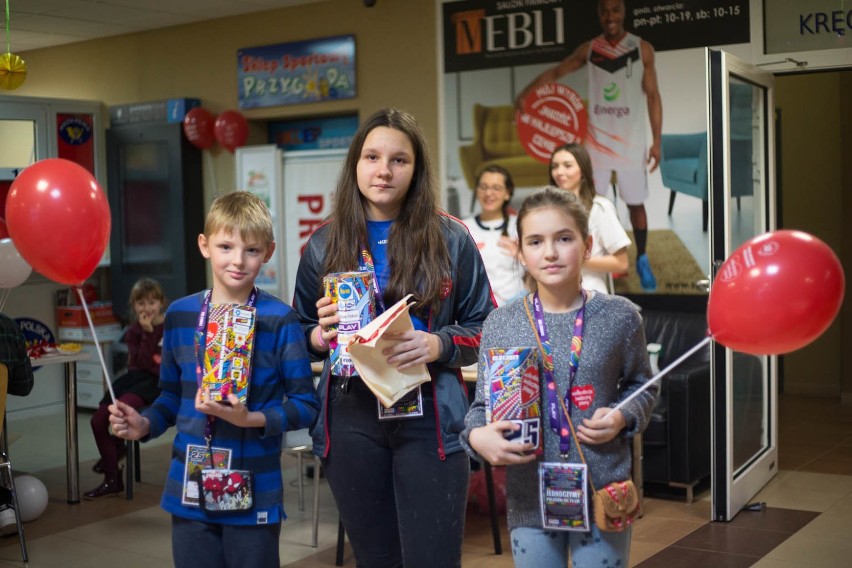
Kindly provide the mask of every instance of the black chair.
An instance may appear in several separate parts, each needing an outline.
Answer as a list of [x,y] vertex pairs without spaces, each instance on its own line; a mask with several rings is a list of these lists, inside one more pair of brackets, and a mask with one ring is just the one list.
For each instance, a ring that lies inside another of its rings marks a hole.
[[298,506],[300,511],[304,511],[304,480],[303,461],[304,457],[313,458],[313,491],[312,514],[312,531],[311,546],[315,548],[318,546],[319,509],[320,476],[321,466],[320,458],[313,454],[312,441],[308,428],[284,432],[282,453],[297,457],[298,481]]
[[10,491],[12,499],[11,508],[14,510],[23,563],[28,563],[28,555],[26,547],[23,524],[21,520],[11,463],[6,452],[6,427],[5,415],[8,387],[8,367],[4,364],[0,363],[0,417],[2,417],[0,424],[0,436],[2,436],[3,446],[0,452],[0,470],[3,474],[0,478],[0,485]]
[[141,482],[141,461],[140,444],[138,440],[126,440],[126,461],[125,498],[128,500],[133,500],[134,482]]
[[[495,555],[502,555],[502,546],[499,522],[499,518],[496,506],[496,500],[492,467],[489,463],[483,462],[481,465],[484,469],[489,509],[490,521],[494,546]],[[474,373],[473,380],[467,382],[467,388],[469,403],[472,403],[475,397],[476,389],[476,379]],[[476,471],[481,466],[472,459],[471,464],[472,470]],[[465,375],[466,381],[468,375]]]
[[[128,500],[133,500],[134,482],[141,482],[141,454],[139,441],[135,441],[127,440],[126,445],[125,497]],[[115,381],[127,372],[128,350],[124,338],[128,327],[125,327],[115,341],[111,343],[108,348],[108,358],[111,364],[112,378],[113,382]]]

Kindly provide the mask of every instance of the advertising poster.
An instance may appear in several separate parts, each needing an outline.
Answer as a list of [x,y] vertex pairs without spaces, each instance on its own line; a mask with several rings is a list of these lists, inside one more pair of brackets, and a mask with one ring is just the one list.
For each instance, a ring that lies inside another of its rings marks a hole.
[[[707,216],[706,121],[704,47],[715,46],[734,52],[750,47],[749,0],[733,0],[722,5],[712,0],[686,0],[678,2],[639,0],[456,0],[442,3],[440,36],[443,70],[444,187],[449,211],[462,217],[477,214],[476,175],[486,166],[498,164],[510,172],[516,189],[511,205],[517,209],[525,196],[549,183],[551,152],[565,143],[580,143],[590,154],[597,194],[611,201],[629,240],[627,273],[614,275],[608,290],[622,294],[706,294],[705,282],[710,272],[708,234],[701,220]],[[749,113],[752,101],[746,98],[738,103]],[[750,148],[742,147],[744,157],[751,160]],[[664,156],[680,159],[677,164],[667,163]],[[651,278],[637,265],[645,263]],[[749,199],[742,199],[743,207],[752,207]]]
[[320,39],[241,49],[237,52],[238,99],[240,109],[276,106],[353,98],[356,94],[355,59],[355,36],[348,35]]

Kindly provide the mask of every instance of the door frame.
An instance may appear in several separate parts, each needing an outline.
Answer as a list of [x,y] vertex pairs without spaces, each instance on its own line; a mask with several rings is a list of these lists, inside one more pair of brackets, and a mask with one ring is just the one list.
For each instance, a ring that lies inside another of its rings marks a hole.
[[[754,209],[762,212],[762,227],[754,227],[758,233],[776,229],[776,188],[773,75],[724,52],[707,48],[706,52],[709,152],[710,193],[711,259],[714,275],[735,247],[732,236],[732,220],[730,215],[732,200],[730,108],[730,82],[732,78],[748,83],[762,90],[763,120],[761,138],[762,150],[758,166],[763,174],[754,198]],[[711,354],[712,451],[711,455],[712,519],[718,521],[730,521],[778,472],[777,428],[778,423],[777,356],[761,357],[761,381],[763,414],[761,418],[762,444],[758,451],[737,468],[734,462],[734,352],[715,342]]]

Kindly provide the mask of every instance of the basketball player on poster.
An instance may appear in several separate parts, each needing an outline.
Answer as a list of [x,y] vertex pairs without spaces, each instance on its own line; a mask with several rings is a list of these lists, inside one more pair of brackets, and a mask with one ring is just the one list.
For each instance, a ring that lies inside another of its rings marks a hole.
[[[648,292],[656,290],[656,280],[646,253],[648,233],[647,217],[644,202],[648,196],[647,174],[657,168],[661,155],[662,107],[657,81],[653,46],[624,29],[625,5],[623,0],[599,0],[598,5],[602,34],[580,45],[560,63],[536,77],[518,96],[516,107],[521,108],[525,96],[538,86],[552,82],[585,66],[588,70],[588,99],[589,133],[585,143],[592,160],[597,194],[605,195],[612,182],[628,207],[637,250],[636,268],[643,289]],[[642,109],[646,104],[653,142],[648,149],[645,114]]]

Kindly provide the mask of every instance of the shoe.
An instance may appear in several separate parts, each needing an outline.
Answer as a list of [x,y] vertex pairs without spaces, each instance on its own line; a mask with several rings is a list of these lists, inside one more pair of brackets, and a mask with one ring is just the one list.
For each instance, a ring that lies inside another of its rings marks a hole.
[[83,494],[86,500],[93,500],[109,496],[118,496],[124,492],[124,484],[121,476],[121,472],[119,472],[119,476],[114,480],[106,480],[100,485],[94,489]]
[[16,534],[18,531],[16,516],[14,511],[10,506],[0,510],[0,533],[4,536]]
[[656,290],[657,285],[656,280],[652,271],[649,260],[646,254],[642,254],[637,259],[636,264],[636,268],[643,290],[647,292],[652,292]]

